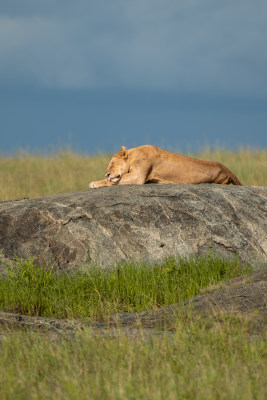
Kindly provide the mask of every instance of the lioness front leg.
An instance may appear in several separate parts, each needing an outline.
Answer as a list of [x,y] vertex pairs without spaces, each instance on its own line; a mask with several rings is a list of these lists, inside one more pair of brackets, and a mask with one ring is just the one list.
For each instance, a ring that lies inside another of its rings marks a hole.
[[89,185],[90,188],[99,188],[108,186],[112,186],[115,184],[107,179],[103,179],[105,180],[95,181],[97,182],[91,182]]
[[144,184],[146,179],[146,177],[144,174],[136,172],[132,172],[122,175],[121,179],[117,182],[117,185],[121,185],[138,184]]

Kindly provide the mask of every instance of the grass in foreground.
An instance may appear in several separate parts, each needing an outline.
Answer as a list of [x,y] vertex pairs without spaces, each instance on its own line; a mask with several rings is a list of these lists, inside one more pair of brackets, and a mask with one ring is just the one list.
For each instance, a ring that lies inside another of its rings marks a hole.
[[[88,183],[96,180],[103,179],[105,171],[110,155],[87,156],[74,153],[70,151],[63,151],[56,154],[46,155],[32,155],[21,153],[14,157],[8,157],[0,156],[0,201],[25,197],[35,198],[47,195],[84,190],[88,189]],[[228,150],[219,150],[213,151],[207,150],[197,154],[189,154],[192,156],[202,159],[219,161],[235,173],[243,185],[267,186],[267,150],[258,150],[241,149],[236,152]]]
[[[115,339],[93,334],[89,329],[76,334],[75,338],[65,335],[55,336],[49,334],[4,330],[0,334],[0,398],[4,400],[73,400],[99,400],[139,400],[182,399],[211,400],[215,399],[236,400],[265,399],[267,392],[267,367],[266,338],[250,337],[249,320],[241,316],[212,318],[207,321],[202,319],[193,321],[177,316],[174,335],[165,332],[162,336],[146,336],[142,331],[134,338],[125,336],[122,332]],[[110,270],[88,266],[71,274],[57,274],[51,269],[35,267],[31,261],[18,261],[16,266],[0,279],[0,309],[27,314],[60,317],[85,317],[102,318],[106,315],[117,312],[140,311],[190,298],[207,286],[251,271],[250,266],[241,266],[237,258],[230,262],[210,255],[204,258],[185,260],[170,257],[160,264],[130,264],[118,265]]]
[[35,267],[32,261],[18,261],[8,273],[0,278],[0,310],[30,315],[63,318],[87,318],[102,319],[109,315],[117,313],[142,311],[163,306],[188,299],[199,293],[204,287],[251,271],[251,267],[240,265],[239,260],[227,261],[211,255],[207,257],[187,260],[178,258],[170,257],[161,263],[148,265],[143,263],[118,265],[111,269],[104,269],[94,266],[84,266],[83,270],[67,273],[55,273],[52,268],[45,268]]
[[94,399],[111,400],[158,400],[162,399],[175,400],[191,399],[202,400],[248,400],[252,399],[265,400],[267,393],[267,368],[266,339],[254,340],[247,336],[245,323],[240,319],[232,324],[230,320],[218,325],[215,321],[212,329],[196,322],[186,323],[180,321],[173,336],[150,337],[146,338],[141,335],[133,340],[122,335],[117,338],[96,337],[90,331],[81,333],[73,340],[61,336],[57,339],[33,333],[18,333],[6,334],[2,339],[0,345],[0,399],[5,400],[46,400]]

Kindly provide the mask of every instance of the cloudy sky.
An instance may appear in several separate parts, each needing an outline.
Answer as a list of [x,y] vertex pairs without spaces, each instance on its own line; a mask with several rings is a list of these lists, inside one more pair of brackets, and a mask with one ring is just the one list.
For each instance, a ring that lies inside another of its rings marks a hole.
[[267,0],[84,0],[9,0],[0,2],[0,111],[1,143],[0,152],[5,153],[21,148],[32,150],[48,149],[70,145],[77,150],[88,152],[101,151],[114,151],[122,144],[130,147],[147,143],[186,151],[209,144],[236,148],[240,146],[267,147]]

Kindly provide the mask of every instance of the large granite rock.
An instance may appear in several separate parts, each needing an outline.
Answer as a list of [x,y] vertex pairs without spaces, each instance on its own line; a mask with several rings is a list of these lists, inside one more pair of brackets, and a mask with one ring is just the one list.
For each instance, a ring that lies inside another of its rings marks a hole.
[[255,264],[267,261],[267,235],[266,214],[267,187],[245,187],[214,185],[133,185],[131,186],[117,186],[75,193],[64,194],[36,199],[27,199],[0,202],[0,251],[7,260],[17,257],[34,257],[37,263],[52,263],[59,268],[69,268],[90,260],[107,266],[119,260],[138,259],[160,260],[170,254],[183,256],[204,254],[211,251],[229,257],[238,254],[242,260],[251,262]]

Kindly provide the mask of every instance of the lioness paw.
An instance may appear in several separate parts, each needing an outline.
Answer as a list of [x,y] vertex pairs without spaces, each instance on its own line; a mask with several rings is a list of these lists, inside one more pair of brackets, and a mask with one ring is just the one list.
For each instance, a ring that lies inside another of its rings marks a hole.
[[96,182],[92,182],[90,183],[89,183],[88,187],[89,185],[89,187],[94,189],[98,187],[94,184],[96,184]]

